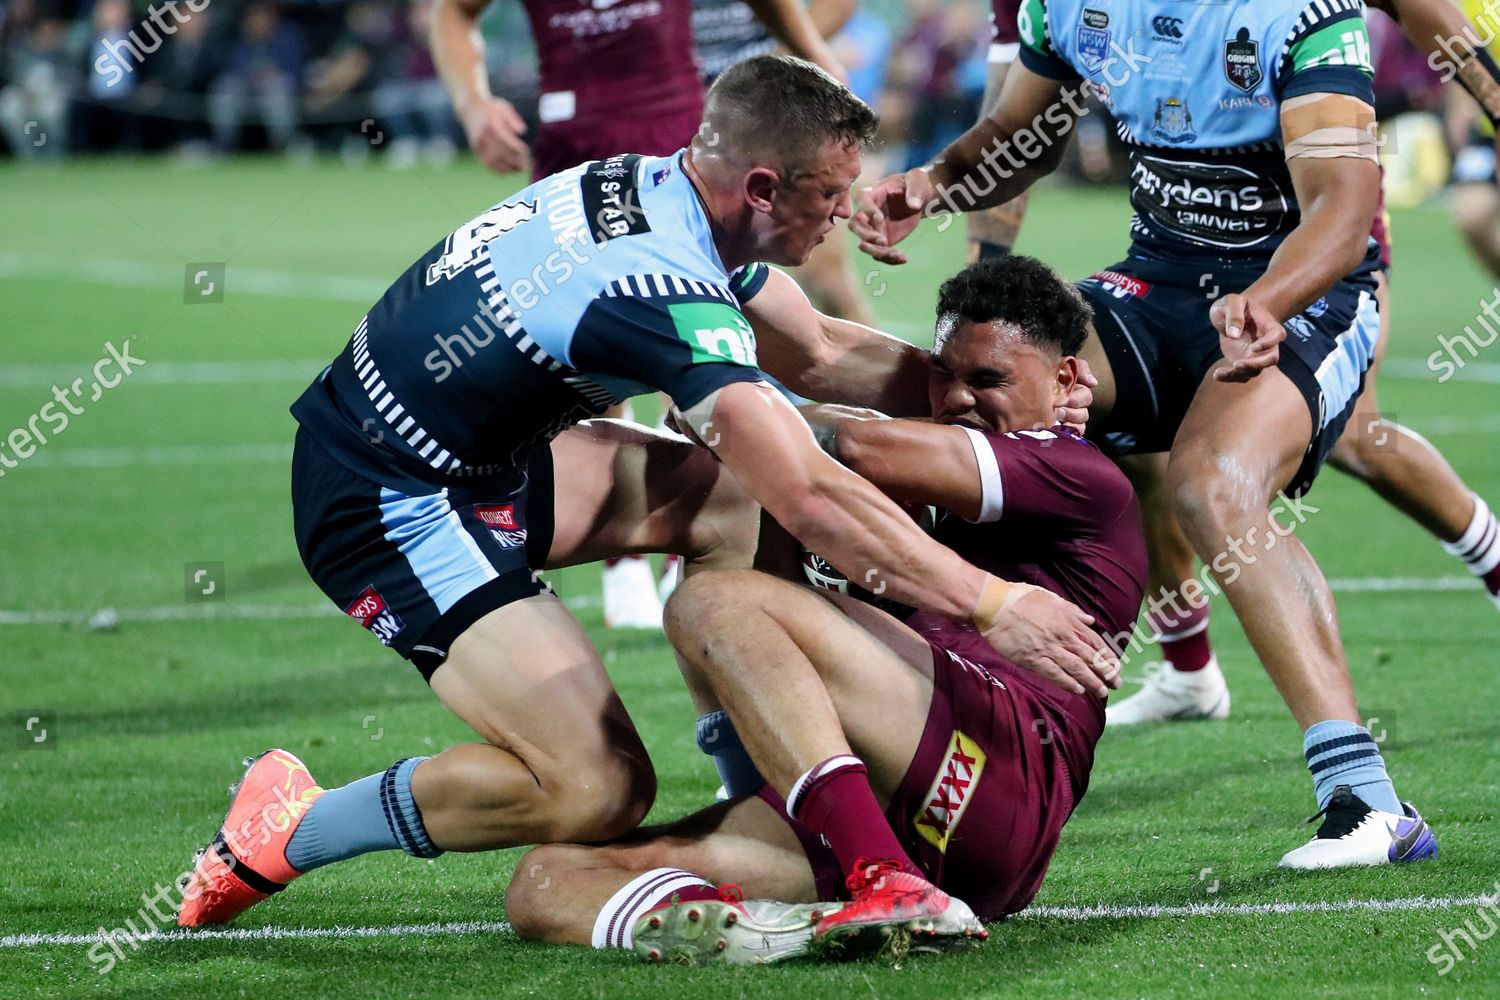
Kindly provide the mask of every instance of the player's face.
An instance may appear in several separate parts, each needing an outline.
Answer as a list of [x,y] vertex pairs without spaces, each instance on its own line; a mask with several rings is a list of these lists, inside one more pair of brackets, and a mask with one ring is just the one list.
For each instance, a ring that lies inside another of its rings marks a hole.
[[805,263],[815,247],[831,232],[839,220],[849,218],[852,213],[851,187],[858,178],[862,167],[862,151],[859,143],[826,142],[810,169],[799,173],[794,180],[784,181],[777,190],[770,214],[772,263],[798,265]]
[[960,319],[951,330],[939,329],[931,365],[929,394],[932,416],[939,423],[970,425],[978,429],[1005,432],[1051,427],[1066,393],[1060,373],[1061,358],[1025,339],[1017,327],[1001,322],[978,324]]

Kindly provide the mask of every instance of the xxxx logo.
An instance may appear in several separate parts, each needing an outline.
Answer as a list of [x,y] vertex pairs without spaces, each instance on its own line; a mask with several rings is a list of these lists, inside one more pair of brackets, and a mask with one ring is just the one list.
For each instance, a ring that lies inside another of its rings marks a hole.
[[955,730],[942,763],[920,811],[913,819],[918,834],[944,852],[971,799],[985,765],[986,757],[982,749],[961,731]]

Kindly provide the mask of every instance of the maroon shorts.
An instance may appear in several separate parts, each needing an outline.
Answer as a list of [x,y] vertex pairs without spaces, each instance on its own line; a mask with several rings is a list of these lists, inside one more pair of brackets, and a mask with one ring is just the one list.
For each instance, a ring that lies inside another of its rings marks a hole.
[[[885,813],[901,844],[932,882],[968,904],[982,919],[994,920],[1026,908],[1039,889],[1065,823],[1086,788],[1095,745],[1103,728],[1103,706],[1088,696],[1068,694],[1002,660],[997,654],[966,647],[962,655],[945,647],[961,643],[929,641],[934,654],[934,694],[919,747]],[[822,899],[843,896],[843,873],[829,848],[808,829],[789,819],[805,848]],[[784,802],[767,786],[760,795],[785,817]]]
[[701,124],[702,102],[690,101],[662,112],[652,107],[648,113],[639,108],[618,114],[591,115],[554,123],[540,125],[532,145],[532,179],[537,180],[585,162],[627,152],[658,156],[668,155],[686,146]]

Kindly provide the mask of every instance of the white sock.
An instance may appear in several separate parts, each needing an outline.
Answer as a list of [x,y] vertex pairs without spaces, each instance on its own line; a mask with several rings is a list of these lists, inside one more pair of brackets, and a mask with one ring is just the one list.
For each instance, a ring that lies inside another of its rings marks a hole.
[[1458,541],[1443,544],[1444,550],[1461,559],[1476,576],[1484,576],[1500,564],[1500,523],[1482,499],[1475,495],[1475,512],[1470,524]]
[[592,946],[597,949],[618,948],[628,949],[632,947],[634,925],[641,916],[670,899],[673,895],[691,887],[713,887],[705,879],[686,871],[673,868],[657,868],[640,875],[621,888],[605,903],[596,919],[592,935]]

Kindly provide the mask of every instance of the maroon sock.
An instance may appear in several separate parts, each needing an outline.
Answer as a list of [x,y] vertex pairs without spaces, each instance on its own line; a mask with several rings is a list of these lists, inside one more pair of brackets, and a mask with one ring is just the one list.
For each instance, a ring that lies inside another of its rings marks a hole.
[[866,767],[857,757],[840,755],[821,761],[798,779],[787,798],[787,813],[824,837],[845,873],[853,874],[867,861],[893,861],[910,874],[922,874],[910,859],[893,832],[871,788]]
[[1184,615],[1177,615],[1166,609],[1148,613],[1148,625],[1160,635],[1159,644],[1164,658],[1179,672],[1195,672],[1205,668],[1213,656],[1208,631],[1209,605],[1193,606]]

